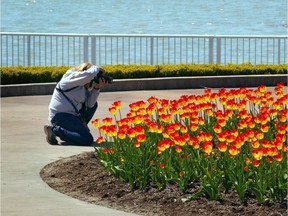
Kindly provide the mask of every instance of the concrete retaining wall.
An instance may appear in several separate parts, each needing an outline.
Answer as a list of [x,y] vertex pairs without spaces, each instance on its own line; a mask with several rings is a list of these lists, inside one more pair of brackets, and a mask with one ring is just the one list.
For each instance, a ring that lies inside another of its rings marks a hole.
[[[143,90],[152,90],[175,89],[196,89],[205,87],[210,88],[227,88],[250,87],[256,87],[260,85],[273,86],[277,85],[277,83],[282,82],[287,85],[288,74],[282,74],[280,75],[261,75],[239,76],[220,76],[186,77],[159,78],[135,79],[124,79],[114,80],[113,84],[106,87],[102,89],[102,92],[124,91]],[[1,97],[17,96],[40,95],[51,95],[55,87],[56,83],[35,83],[33,84],[2,85],[1,86]]]

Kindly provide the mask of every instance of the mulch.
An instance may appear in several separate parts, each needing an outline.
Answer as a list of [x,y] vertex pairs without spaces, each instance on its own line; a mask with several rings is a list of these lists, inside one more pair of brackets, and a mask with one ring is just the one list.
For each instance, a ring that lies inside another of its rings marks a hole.
[[168,185],[164,190],[160,191],[153,184],[145,190],[132,189],[128,183],[121,181],[102,168],[97,159],[95,152],[86,152],[81,154],[62,159],[47,165],[41,170],[40,175],[43,180],[52,188],[62,193],[77,199],[87,202],[141,215],[154,216],[203,216],[207,215],[220,216],[229,216],[233,215],[250,216],[276,216],[287,215],[287,199],[280,203],[269,203],[261,204],[251,194],[246,204],[241,204],[237,198],[237,194],[233,191],[229,191],[229,193],[223,194],[221,200],[214,201],[207,199],[204,195],[199,197],[195,200],[187,200],[187,197],[199,190],[200,185],[194,184],[184,193],[181,193],[176,185]]

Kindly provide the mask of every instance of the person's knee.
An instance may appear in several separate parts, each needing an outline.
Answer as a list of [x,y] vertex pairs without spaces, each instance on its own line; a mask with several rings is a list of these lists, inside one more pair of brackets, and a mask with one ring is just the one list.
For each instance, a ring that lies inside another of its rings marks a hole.
[[96,111],[98,107],[98,102],[96,101],[93,107]]

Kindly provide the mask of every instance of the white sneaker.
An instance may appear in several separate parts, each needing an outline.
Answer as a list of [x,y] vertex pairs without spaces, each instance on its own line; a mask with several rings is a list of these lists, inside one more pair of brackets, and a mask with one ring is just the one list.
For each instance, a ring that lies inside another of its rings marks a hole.
[[52,126],[47,124],[44,127],[44,131],[46,135],[46,140],[49,144],[53,145],[57,145],[58,143],[57,138],[56,140],[56,136],[52,130]]

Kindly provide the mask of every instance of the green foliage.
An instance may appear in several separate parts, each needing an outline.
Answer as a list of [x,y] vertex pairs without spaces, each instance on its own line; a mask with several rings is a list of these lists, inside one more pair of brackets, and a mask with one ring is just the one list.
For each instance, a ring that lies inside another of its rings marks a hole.
[[55,82],[59,81],[63,75],[70,67],[68,66],[36,66],[28,67],[18,66],[16,67],[1,67],[1,84],[5,85],[8,84],[13,84],[34,83],[38,83]]
[[[257,65],[247,64],[229,64],[225,65],[211,64],[186,64],[170,65],[107,65],[103,66],[108,76],[111,76],[115,79],[151,78],[160,77],[194,76],[205,76],[228,75],[245,75],[268,74],[287,74],[287,64],[273,65],[265,65],[261,64]],[[8,84],[37,83],[54,82],[58,82],[64,74],[71,66],[25,66],[18,66],[16,67],[1,67],[1,84],[5,85]]]

